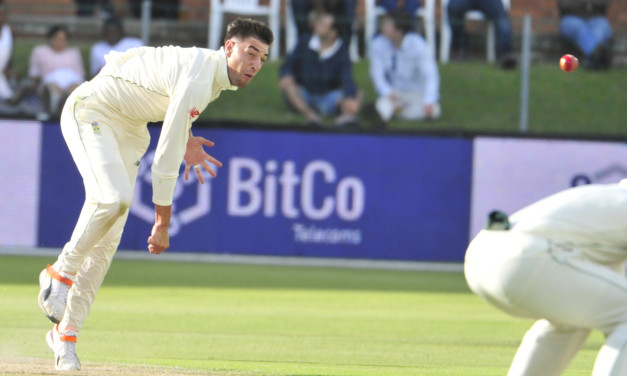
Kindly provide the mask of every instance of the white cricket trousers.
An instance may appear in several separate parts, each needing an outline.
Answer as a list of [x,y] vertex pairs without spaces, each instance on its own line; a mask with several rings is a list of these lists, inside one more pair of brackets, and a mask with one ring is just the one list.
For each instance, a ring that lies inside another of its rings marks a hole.
[[560,375],[583,344],[593,328],[605,332],[606,341],[600,350],[594,365],[593,376],[627,376],[627,278],[616,271],[625,265],[603,266],[584,259],[577,250],[553,244],[549,240],[514,230],[507,231],[482,230],[470,244],[466,254],[464,269],[467,282],[472,291],[491,304],[513,315],[538,319],[525,335],[512,362],[508,376],[549,376]]
[[134,187],[139,165],[139,161],[147,149],[150,139],[146,124],[134,122],[107,105],[92,89],[92,83],[83,83],[69,97],[61,114],[61,129],[74,161],[83,179],[85,191],[85,201],[70,240],[65,246],[53,267],[58,270],[76,275],[76,280],[69,292],[67,307],[60,326],[80,330],[89,313],[96,294],[102,283],[119,244],[133,196]]
[[[421,120],[425,118],[424,107],[425,105],[422,92],[396,92],[397,99],[393,100],[386,96],[379,96],[375,104],[376,109],[380,116],[384,121],[388,121],[396,115],[405,120]],[[438,118],[441,114],[441,109],[439,104],[436,104],[435,109],[434,118]]]

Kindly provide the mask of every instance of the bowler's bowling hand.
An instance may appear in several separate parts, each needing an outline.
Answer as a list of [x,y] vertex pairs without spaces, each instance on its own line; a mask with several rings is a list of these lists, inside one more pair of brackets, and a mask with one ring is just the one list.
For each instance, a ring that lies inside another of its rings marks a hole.
[[154,225],[152,229],[151,235],[148,239],[148,249],[150,253],[155,254],[160,254],[164,251],[169,247],[169,237],[168,228],[163,226]]

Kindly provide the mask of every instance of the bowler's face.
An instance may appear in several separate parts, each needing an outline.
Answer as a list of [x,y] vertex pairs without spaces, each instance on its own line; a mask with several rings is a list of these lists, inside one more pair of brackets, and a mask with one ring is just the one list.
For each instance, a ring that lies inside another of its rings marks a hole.
[[228,72],[229,78],[232,84],[240,88],[246,87],[251,80],[259,71],[267,59],[269,51],[269,46],[265,43],[253,37],[250,37],[242,40],[236,39],[227,40],[225,43],[225,50],[227,58]]

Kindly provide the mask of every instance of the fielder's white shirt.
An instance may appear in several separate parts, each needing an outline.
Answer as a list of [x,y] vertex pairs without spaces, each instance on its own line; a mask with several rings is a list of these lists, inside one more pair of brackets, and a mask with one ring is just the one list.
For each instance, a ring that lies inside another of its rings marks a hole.
[[382,35],[378,35],[373,41],[370,56],[370,75],[377,93],[381,96],[388,96],[392,91],[403,92],[419,92],[423,94],[424,104],[436,104],[439,100],[439,74],[436,61],[424,39],[417,33],[409,32],[405,36],[399,48],[395,47],[390,40]]
[[611,264],[624,261],[627,257],[627,185],[622,182],[620,184],[600,185],[586,185],[573,188],[557,193],[528,206],[513,214],[510,218],[514,230],[531,233],[571,247],[576,252],[580,252],[589,259],[602,264]]
[[185,151],[192,123],[207,106],[218,97],[222,90],[237,90],[236,86],[231,85],[228,75],[226,54],[223,48],[218,51],[199,48],[168,47],[141,47],[122,52],[112,52],[106,56],[107,64],[91,82],[100,99],[130,121],[113,125],[121,128],[144,126],[148,122],[164,121],[162,127],[152,166],[153,203],[165,206],[172,204],[174,190]]

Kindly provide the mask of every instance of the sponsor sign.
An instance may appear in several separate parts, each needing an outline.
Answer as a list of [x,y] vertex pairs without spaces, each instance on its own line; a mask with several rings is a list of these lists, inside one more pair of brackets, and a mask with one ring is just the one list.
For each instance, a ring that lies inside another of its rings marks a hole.
[[[204,185],[199,184],[193,170],[188,181],[183,180],[183,165],[174,196],[170,252],[195,252],[398,260],[461,261],[467,244],[469,225],[472,141],[464,139],[425,137],[312,133],[263,130],[195,129],[194,133],[217,143],[208,152],[224,163],[215,180],[206,173]],[[84,200],[84,188],[58,127],[46,126],[43,133],[41,197],[38,246],[61,247],[69,239]],[[150,167],[161,128],[150,127],[152,142],[140,165],[134,200],[119,249],[144,250],[154,219]]]
[[[263,130],[195,129],[194,133],[217,142],[215,148],[206,150],[224,163],[215,180],[205,173],[206,184],[200,185],[192,170],[190,182],[180,176],[174,197],[170,252],[199,252],[427,261],[462,261],[468,240],[478,232],[489,210],[498,209],[511,213],[543,197],[574,185],[590,183],[613,183],[627,177],[627,146],[620,142],[578,141],[480,137],[473,141],[464,139],[410,136],[310,133]],[[18,121],[0,122],[0,135],[4,141],[0,153],[1,192],[5,200],[0,218],[0,245],[60,247],[69,239],[84,200],[83,184],[57,125]],[[150,167],[160,128],[151,126],[152,145],[141,162],[134,199],[120,249],[144,249],[154,219]]]
[[1,120],[0,125],[0,139],[2,143],[0,150],[0,194],[2,198],[2,207],[0,211],[0,246],[18,246],[31,247],[36,245],[37,234],[40,176],[41,125],[39,122],[14,120]]
[[519,209],[549,195],[576,185],[594,183],[616,183],[627,176],[627,144],[619,142],[526,139],[506,138],[476,138],[474,146],[472,196],[472,221],[470,234],[473,238],[483,226],[486,214],[493,209],[499,209],[511,214]]
[[[224,164],[215,180],[206,174],[206,185],[199,184],[192,169],[189,181],[185,181],[181,172],[175,193],[171,233],[172,251],[380,259],[460,261],[468,236],[471,141],[456,139],[307,133],[280,131],[216,130],[198,129],[193,132],[217,143],[209,152]],[[141,163],[135,197],[122,243],[122,248],[133,249],[144,248],[154,219],[150,171],[159,129],[154,127],[151,131],[153,143]]]

